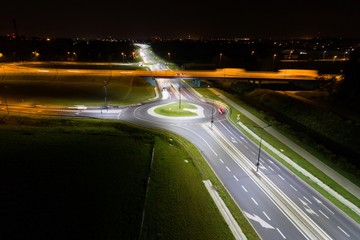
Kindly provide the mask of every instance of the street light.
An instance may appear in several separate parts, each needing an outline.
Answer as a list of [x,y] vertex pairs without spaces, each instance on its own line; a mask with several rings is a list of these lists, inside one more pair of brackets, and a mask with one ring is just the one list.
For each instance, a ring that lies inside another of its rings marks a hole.
[[125,55],[123,52],[121,54],[123,59],[123,63],[124,63],[124,59]]
[[257,166],[256,171],[257,173],[258,171],[258,170],[260,163],[260,157],[262,142],[262,138],[263,130],[268,127],[271,127],[271,125],[269,125],[262,127],[254,126],[255,128],[259,128],[261,129],[260,138],[259,148],[257,161],[256,166]]
[[222,53],[219,54],[219,58],[220,60],[219,59],[220,64],[220,68],[222,68]]
[[179,109],[181,109],[181,87],[179,82],[179,90],[178,88],[179,92]]
[[214,99],[212,102],[211,110],[212,108],[211,117],[211,129],[214,121]]
[[274,71],[274,65],[275,59],[277,55],[275,54],[273,54],[273,61],[272,68]]

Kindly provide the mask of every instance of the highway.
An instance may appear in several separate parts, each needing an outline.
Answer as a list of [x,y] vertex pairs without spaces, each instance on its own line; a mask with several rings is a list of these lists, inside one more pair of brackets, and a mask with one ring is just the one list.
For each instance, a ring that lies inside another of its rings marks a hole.
[[[280,164],[272,157],[265,152],[261,151],[260,165],[257,173],[258,142],[254,143],[243,134],[226,118],[226,114],[220,114],[217,110],[218,106],[197,96],[192,88],[185,81],[166,78],[156,78],[159,88],[163,90],[162,98],[146,104],[119,108],[101,109],[72,109],[44,108],[40,107],[28,108],[17,106],[7,106],[9,111],[51,115],[91,117],[100,118],[119,119],[143,126],[170,131],[184,137],[194,144],[199,150],[249,221],[262,239],[276,240],[281,239],[359,239],[360,233],[360,226],[327,200],[320,195],[309,186]],[[203,117],[194,118],[182,118],[162,117],[152,114],[151,109],[162,104],[179,101],[180,96],[181,100],[203,108]],[[140,54],[145,62],[156,62],[155,58],[146,45],[141,45]],[[149,66],[151,71],[167,70],[167,66],[163,63],[159,62]],[[214,120],[212,125],[210,119]]]

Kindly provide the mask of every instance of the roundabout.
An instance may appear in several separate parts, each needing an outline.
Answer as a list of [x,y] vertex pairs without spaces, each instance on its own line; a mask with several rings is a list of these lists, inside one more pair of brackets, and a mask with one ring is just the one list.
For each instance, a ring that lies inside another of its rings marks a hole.
[[189,103],[183,103],[181,107],[179,107],[177,102],[170,102],[172,103],[168,103],[152,107],[147,110],[147,113],[152,116],[159,118],[163,118],[180,120],[187,119],[198,119],[205,118],[204,107],[201,106],[197,104]]

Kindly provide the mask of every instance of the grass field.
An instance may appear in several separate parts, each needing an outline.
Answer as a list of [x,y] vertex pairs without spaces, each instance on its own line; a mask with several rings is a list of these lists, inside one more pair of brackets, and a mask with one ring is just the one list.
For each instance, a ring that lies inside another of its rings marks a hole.
[[161,115],[178,117],[191,116],[197,116],[197,113],[190,111],[196,109],[197,109],[197,107],[191,104],[183,102],[182,101],[180,109],[179,107],[179,103],[177,102],[169,104],[159,107],[155,108],[154,112]]
[[[22,75],[8,75],[0,84],[0,96],[6,96],[8,104],[21,104],[33,106],[35,105],[58,106],[72,106],[76,105],[97,106],[105,106],[105,95],[108,104],[113,105],[125,105],[148,101],[151,98],[155,97],[154,88],[142,78],[130,76],[129,77],[111,76],[85,75],[61,75],[57,76],[42,74],[24,74]],[[104,86],[105,82],[108,82],[106,90]]]
[[[0,217],[3,224],[0,239],[139,239],[143,210],[145,205],[145,217],[141,239],[234,239],[202,182],[203,179],[211,179],[215,186],[220,186],[208,166],[191,144],[174,136],[173,141],[169,140],[170,135],[150,132],[112,121],[75,119],[67,118],[35,118],[8,116],[0,119],[0,151],[2,163],[0,179],[2,213]],[[245,219],[246,232],[253,239],[259,239]],[[148,176],[150,180],[146,202],[145,200]],[[151,160],[153,147],[155,153],[151,169]]]

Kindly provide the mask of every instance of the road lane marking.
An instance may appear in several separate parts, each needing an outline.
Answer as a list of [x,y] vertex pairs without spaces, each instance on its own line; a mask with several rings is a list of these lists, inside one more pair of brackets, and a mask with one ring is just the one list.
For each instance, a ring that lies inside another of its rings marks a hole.
[[252,197],[251,198],[252,200],[257,206],[258,204],[254,198]]
[[226,165],[226,169],[230,172],[231,172],[230,168],[227,166]]
[[246,145],[243,146],[247,149],[248,149],[250,148]]
[[313,197],[318,204],[320,204],[330,212],[330,213],[335,214],[334,212],[329,209],[326,205],[321,202],[323,201],[321,201],[314,196]]
[[339,230],[340,229],[347,237],[350,237],[350,235],[346,232],[339,226],[337,226]]
[[299,198],[299,199],[304,206],[305,209],[308,213],[313,214],[317,216],[319,216],[313,209],[309,207],[309,206],[306,202]]
[[254,156],[256,156],[256,153],[252,151],[251,151]]
[[254,214],[254,215],[248,213],[244,211],[245,215],[247,218],[257,222],[264,228],[270,229],[274,229],[275,228],[268,223],[262,219],[258,216]]
[[269,169],[273,171],[275,170],[271,167],[269,166],[268,166]]
[[296,191],[298,191],[294,186],[290,184],[290,187],[294,189]]
[[249,192],[248,191],[242,184],[242,188],[243,188],[245,192]]
[[270,221],[271,220],[269,216],[267,215],[265,211],[263,211],[263,213],[268,220]]
[[268,160],[269,162],[273,164],[273,160],[272,162],[269,158]]
[[286,239],[286,238],[282,232],[281,232],[279,228],[276,228],[280,235],[285,239]]
[[267,169],[264,165],[263,165],[258,166],[262,169],[268,170]]
[[282,179],[283,180],[285,180],[282,176],[278,174],[278,177]]
[[224,162],[220,157],[219,161],[222,163],[224,163]]
[[322,215],[328,219],[330,218],[324,213],[320,210],[318,210]]
[[312,204],[312,202],[304,196],[302,197],[311,204]]
[[237,181],[239,181],[235,175],[233,175],[234,179]]

